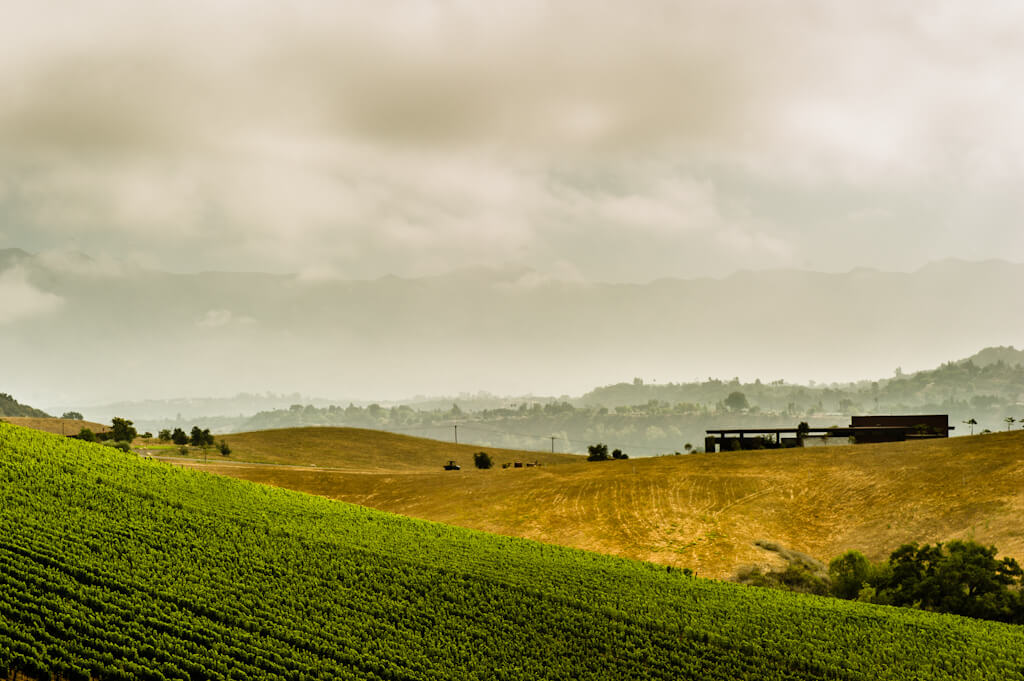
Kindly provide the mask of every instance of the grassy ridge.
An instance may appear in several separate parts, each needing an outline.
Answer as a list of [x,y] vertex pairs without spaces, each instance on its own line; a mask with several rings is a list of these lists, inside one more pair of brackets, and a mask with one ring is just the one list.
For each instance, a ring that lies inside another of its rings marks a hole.
[[88,428],[97,434],[111,430],[111,426],[85,420],[75,419],[67,419],[51,417],[38,417],[20,416],[18,417],[4,417],[2,421],[15,425],[61,435],[76,435],[84,428]]
[[461,445],[375,430],[351,428],[305,427],[227,435],[217,438],[227,441],[232,450],[232,458],[258,462],[334,467],[365,471],[405,472],[410,471],[437,471],[449,460],[455,460],[465,468],[473,467],[473,454],[482,450],[489,453],[495,466],[514,461],[539,462],[545,465],[580,461],[584,458],[576,455],[490,448],[477,445]]
[[997,546],[1002,553],[1024,562],[1024,432],[1018,430],[988,435],[902,443],[683,456],[546,467],[521,471],[464,471],[454,476],[441,473],[355,475],[340,471],[306,471],[276,467],[213,467],[214,472],[317,494],[393,512],[483,530],[694,569],[702,576],[731,577],[741,565],[778,566],[779,557],[753,544],[766,539],[825,560],[854,548],[879,561],[904,542],[931,543],[959,538]]
[[1020,679],[1024,668],[1024,631],[1019,627],[747,588],[686,577],[654,565],[458,529],[138,459],[110,449],[0,424],[0,665],[42,677],[55,672],[68,678],[469,679]]

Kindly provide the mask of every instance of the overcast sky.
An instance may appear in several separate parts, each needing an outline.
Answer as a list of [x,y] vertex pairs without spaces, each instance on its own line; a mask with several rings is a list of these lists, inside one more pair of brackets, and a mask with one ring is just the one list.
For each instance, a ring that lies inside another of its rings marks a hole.
[[72,249],[176,271],[223,270],[298,271],[315,278],[430,274],[468,266],[526,266],[557,277],[620,281],[723,274],[742,268],[793,267],[835,271],[861,266],[907,271],[942,257],[1019,259],[1024,250],[1024,134],[1020,74],[1024,73],[1024,3],[722,0],[689,2],[587,0],[306,2],[155,0],[5,0],[0,27],[0,245],[34,251]]

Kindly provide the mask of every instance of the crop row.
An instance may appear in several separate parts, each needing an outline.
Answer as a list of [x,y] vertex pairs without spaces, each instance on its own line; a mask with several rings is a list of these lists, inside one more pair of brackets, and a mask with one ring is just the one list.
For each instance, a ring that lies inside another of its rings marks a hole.
[[1024,632],[1006,625],[742,587],[692,578],[657,566],[459,529],[167,466],[100,447],[0,424],[0,667],[42,678],[55,673],[67,678],[228,679],[467,679],[624,678],[647,679],[900,679],[905,678],[1024,679]]

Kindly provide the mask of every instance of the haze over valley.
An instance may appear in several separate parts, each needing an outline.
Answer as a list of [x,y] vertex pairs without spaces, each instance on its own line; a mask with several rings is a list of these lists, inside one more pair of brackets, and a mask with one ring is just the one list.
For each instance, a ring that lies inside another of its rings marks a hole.
[[34,255],[11,249],[0,253],[0,283],[6,298],[0,354],[19,360],[4,365],[4,389],[26,402],[56,411],[147,399],[228,397],[241,393],[303,395],[311,399],[286,398],[256,410],[321,399],[320,405],[414,400],[414,396],[442,396],[485,391],[497,396],[579,396],[596,387],[641,378],[648,384],[724,380],[833,383],[881,379],[969,357],[985,346],[1011,345],[1024,335],[1024,319],[1006,311],[1015,291],[1024,290],[1024,264],[946,260],[907,274],[861,269],[842,274],[782,270],[738,273],[716,279],[661,279],[640,285],[551,280],[521,269],[466,270],[432,278],[386,278],[367,281],[309,280],[293,275],[241,273],[176,274],[127,265],[113,270],[86,255]]

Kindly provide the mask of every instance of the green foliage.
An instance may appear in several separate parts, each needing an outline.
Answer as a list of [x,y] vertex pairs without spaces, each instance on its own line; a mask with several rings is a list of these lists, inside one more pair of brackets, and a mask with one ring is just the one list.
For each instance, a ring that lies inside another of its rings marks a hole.
[[131,442],[136,438],[137,432],[133,425],[133,422],[124,418],[114,417],[112,420],[112,427],[110,433],[111,439],[118,441],[124,441]]
[[1020,679],[1024,661],[1024,630],[1006,625],[813,597],[692,578],[665,567],[445,526],[121,455],[106,448],[0,423],[0,669],[39,678],[94,679],[501,679],[789,680]]
[[192,427],[189,441],[192,446],[199,447],[212,446],[214,443],[214,438],[208,429],[201,429],[197,426]]
[[613,459],[618,460],[628,459],[629,455],[621,451],[623,450],[616,448],[618,449],[613,450],[611,455]]
[[723,402],[728,409],[732,411],[739,411],[747,409],[750,407],[748,400],[744,393],[739,391],[733,391],[727,396]]
[[602,442],[597,444],[588,446],[588,454],[587,461],[605,461],[609,459],[608,446]]
[[829,562],[829,575],[831,582],[830,592],[836,597],[851,600],[857,599],[863,588],[869,584],[873,575],[873,570],[870,562],[861,552],[850,550]]
[[80,412],[74,411],[69,411],[64,413],[61,417],[62,419],[73,420],[83,420],[83,416]]
[[772,571],[763,571],[757,567],[746,570],[741,570],[738,576],[738,582],[753,586],[773,588],[793,592],[819,595],[825,595],[829,593],[829,582],[811,566],[801,561],[791,561],[782,570]]
[[955,540],[944,544],[918,546],[914,544],[903,545],[890,556],[891,577],[885,585],[888,593],[888,601],[894,605],[907,606],[986,619],[1024,623],[1024,608],[1020,591],[1022,570],[1015,560],[1008,558],[996,559],[997,549],[993,546],[986,547],[975,542]]
[[172,438],[171,429],[161,429],[158,434],[158,439],[162,442],[170,442]]
[[30,417],[45,418],[50,416],[46,412],[20,403],[9,394],[5,393],[0,393],[0,417],[6,416],[15,417]]
[[969,541],[954,540],[944,544],[929,545],[905,544],[891,554],[887,563],[872,564],[859,552],[849,551],[831,562],[828,570],[832,581],[831,592],[837,597],[1015,623],[1024,624],[1024,601],[1021,594],[1024,573],[1016,561],[1010,558],[996,559],[997,549]]
[[175,428],[171,436],[171,441],[176,445],[185,445],[189,443],[190,439],[188,435],[180,428]]
[[222,456],[226,456],[230,455],[231,451],[230,447],[226,441],[221,440],[218,445],[218,449]]
[[80,440],[88,442],[95,442],[97,439],[95,433],[90,429],[84,426],[75,437]]
[[490,469],[493,465],[491,457],[485,452],[481,451],[474,454],[474,464],[477,469]]

